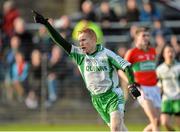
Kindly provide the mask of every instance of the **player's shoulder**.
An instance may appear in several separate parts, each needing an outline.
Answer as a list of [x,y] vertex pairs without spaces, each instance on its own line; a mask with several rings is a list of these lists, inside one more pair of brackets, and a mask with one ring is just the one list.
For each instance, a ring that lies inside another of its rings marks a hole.
[[163,68],[164,67],[164,63],[160,63],[162,64],[158,65],[156,69],[158,70]]
[[71,53],[73,53],[84,54],[82,49],[80,47],[73,45],[72,44]]
[[180,62],[175,61],[174,68],[178,71],[180,71]]
[[104,47],[104,51],[107,57],[110,58],[118,59],[122,59],[122,57],[113,51],[109,49],[105,48]]
[[125,54],[129,56],[138,52],[138,48],[132,48],[130,49],[126,52],[127,53]]
[[175,60],[175,65],[178,66],[180,66],[180,62],[176,61]]
[[161,63],[158,67],[157,65],[156,71],[161,71],[166,67],[165,63]]
[[104,49],[104,53],[105,53],[110,56],[113,56],[117,54],[113,51],[109,49],[105,48]]

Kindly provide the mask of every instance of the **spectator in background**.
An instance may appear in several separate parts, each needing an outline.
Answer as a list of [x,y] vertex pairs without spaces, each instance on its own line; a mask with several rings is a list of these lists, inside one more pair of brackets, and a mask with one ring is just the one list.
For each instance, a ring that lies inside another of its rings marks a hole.
[[31,58],[31,65],[30,65],[28,78],[29,90],[27,97],[25,101],[26,106],[31,109],[36,109],[38,106],[38,102],[40,101],[41,89],[41,74],[42,76],[41,71],[41,52],[38,50],[36,49],[32,51]]
[[138,28],[137,23],[136,25],[135,23],[131,25],[130,30],[129,32],[128,30],[128,38],[129,36],[128,40],[131,47],[134,47],[134,43],[136,32]]
[[180,42],[178,40],[177,36],[173,35],[172,34],[170,42],[174,49],[176,54],[175,55],[176,60],[180,62]]
[[119,46],[117,52],[117,54],[121,56],[123,59],[128,49],[127,47],[123,45],[124,46]]
[[45,52],[46,52],[50,53],[52,45],[51,42],[52,44],[52,42],[49,36],[48,35],[46,28],[42,25],[40,25],[40,26],[37,33],[34,35],[33,40],[34,46],[35,48],[40,50],[40,51],[44,53]]
[[0,12],[0,33],[2,31],[3,19],[3,13]]
[[81,13],[82,19],[86,17],[87,18],[89,18],[89,20],[94,22],[97,21],[97,17],[94,11],[94,6],[91,0],[86,0],[82,3],[81,7],[82,13],[81,11],[82,15]]
[[14,28],[13,24],[15,19],[20,16],[19,10],[15,7],[14,2],[15,1],[9,0],[8,0],[4,2],[3,7],[3,20],[2,29],[6,36],[11,37],[13,34]]
[[2,41],[3,37],[1,36],[3,36],[2,29],[3,19],[1,11],[0,14],[0,54],[3,48],[3,44]]
[[73,41],[71,39],[72,35],[71,22],[70,18],[68,17],[70,16],[64,15],[62,16],[61,17],[61,18],[54,22],[54,26],[60,29],[60,33],[63,37],[64,38],[69,41]]
[[164,26],[163,22],[160,20],[154,20],[153,23],[152,36],[154,37],[159,34],[161,34],[163,36],[167,39],[170,39],[168,38],[172,33],[171,29],[168,28]]
[[108,1],[103,1],[100,5],[99,18],[99,22],[101,22],[102,26],[107,27],[111,26],[110,25],[110,22],[117,22],[119,19],[117,15],[116,14],[113,9],[111,9],[109,4]]
[[32,34],[26,30],[25,29],[25,22],[23,18],[18,17],[18,18],[15,19],[14,24],[14,34],[18,36],[19,36],[19,37],[21,40],[21,46],[23,53],[25,56],[25,60],[29,61],[30,59],[30,55],[32,51],[33,47],[32,38]]
[[143,8],[140,12],[140,21],[146,22],[150,21],[150,22],[154,20],[158,20],[162,19],[162,16],[160,12],[150,0],[144,0],[143,4]]
[[155,47],[157,56],[159,56],[162,51],[163,47],[165,46],[166,42],[165,38],[160,34],[157,34],[155,37]]
[[180,129],[179,123],[180,125],[180,63],[176,62],[175,57],[175,53],[173,48],[172,45],[165,45],[165,46],[162,51],[161,57],[163,57],[163,63],[157,67],[156,74],[157,72],[158,80],[159,80],[158,83],[162,90],[162,95],[161,120],[161,124],[169,131],[176,131],[171,123],[172,116],[174,115],[176,119],[176,123],[179,127]]
[[54,103],[57,100],[58,96],[58,92],[59,92],[61,88],[61,84],[63,81],[65,77],[66,73],[66,69],[67,67],[66,62],[63,57],[63,53],[61,49],[56,45],[54,46],[53,46],[50,57],[48,63],[48,97],[47,106],[51,106],[53,102]]
[[12,66],[15,62],[15,54],[20,51],[21,40],[20,39],[18,36],[15,35],[11,37],[10,42],[10,47],[9,49],[5,51],[4,56],[4,62],[6,74],[5,75],[5,90],[6,96],[5,94],[7,101],[12,102],[13,98],[13,89],[11,88],[12,78]]
[[12,66],[12,65],[15,61],[15,54],[22,49],[20,49],[21,44],[21,40],[20,39],[17,35],[13,35],[10,40],[10,48],[5,51],[4,56],[6,67],[7,68],[11,66]]
[[13,91],[14,89],[17,94],[17,97],[18,101],[22,102],[25,94],[27,94],[28,90],[28,85],[27,80],[29,67],[27,62],[25,61],[24,56],[21,52],[17,52],[15,55],[15,62],[12,66],[12,70],[11,68],[12,74],[12,85]]
[[126,3],[126,10],[125,17],[127,22],[132,22],[139,21],[139,17],[140,15],[137,5],[136,0],[127,0]]

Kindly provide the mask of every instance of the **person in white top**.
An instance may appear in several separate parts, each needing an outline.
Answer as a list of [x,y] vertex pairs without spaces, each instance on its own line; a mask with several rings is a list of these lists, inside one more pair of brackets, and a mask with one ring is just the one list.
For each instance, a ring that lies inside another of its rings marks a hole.
[[170,122],[173,114],[174,116],[175,114],[177,126],[178,125],[179,127],[180,121],[180,63],[175,61],[175,52],[172,46],[170,45],[166,45],[162,51],[163,63],[158,66],[156,71],[158,78],[159,79],[158,84],[162,89],[162,97],[161,116],[161,124],[169,131],[173,131],[174,129]]

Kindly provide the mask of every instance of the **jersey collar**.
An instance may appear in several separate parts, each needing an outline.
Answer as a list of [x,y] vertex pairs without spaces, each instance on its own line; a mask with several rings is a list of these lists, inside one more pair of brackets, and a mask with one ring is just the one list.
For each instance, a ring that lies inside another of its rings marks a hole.
[[97,44],[96,47],[96,51],[90,54],[87,55],[91,56],[94,56],[99,52],[103,50],[104,48],[101,44]]

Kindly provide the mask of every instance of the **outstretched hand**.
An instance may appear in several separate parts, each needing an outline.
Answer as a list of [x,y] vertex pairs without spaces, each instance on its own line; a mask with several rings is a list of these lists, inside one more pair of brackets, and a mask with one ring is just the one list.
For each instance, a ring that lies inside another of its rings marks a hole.
[[132,83],[134,84],[130,84],[128,87],[130,93],[133,98],[134,99],[135,99],[141,95],[140,91],[138,89],[139,85],[136,83]]
[[42,15],[37,12],[33,10],[32,10],[34,21],[37,23],[46,24],[48,19],[45,19]]

